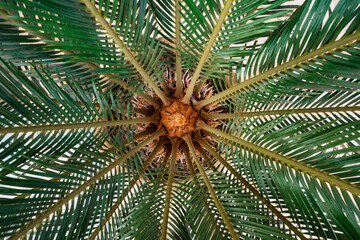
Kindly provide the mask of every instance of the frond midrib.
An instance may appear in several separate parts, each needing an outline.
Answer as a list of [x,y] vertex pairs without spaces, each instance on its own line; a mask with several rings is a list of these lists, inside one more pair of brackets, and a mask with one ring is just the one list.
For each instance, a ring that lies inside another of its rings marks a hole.
[[157,85],[155,81],[153,80],[149,74],[142,66],[128,48],[122,41],[119,37],[116,32],[102,15],[91,0],[82,0],[90,11],[100,23],[102,27],[106,30],[110,37],[116,44],[142,77],[143,79],[151,88],[162,101],[164,106],[168,106],[170,103],[170,101]]
[[64,197],[37,216],[37,217],[29,222],[12,235],[9,239],[13,240],[21,238],[30,230],[35,227],[39,224],[45,219],[55,212],[72,199],[73,199],[84,191],[90,186],[96,183],[100,179],[113,169],[119,166],[123,162],[138,152],[142,148],[163,134],[164,134],[164,131],[160,130],[145,140],[140,143],[134,148],[130,150],[120,157],[115,160],[110,164],[97,173],[92,177],[77,188]]
[[261,201],[262,201],[264,205],[266,205],[271,212],[284,222],[284,224],[288,226],[290,230],[291,230],[301,239],[307,239],[301,231],[295,226],[279,211],[267,200],[266,200],[256,188],[244,178],[225,160],[208,144],[206,142],[201,136],[197,135],[196,139],[209,153],[216,159],[226,168],[251,192]]
[[[147,94],[145,93],[136,93],[135,88],[116,76],[117,75],[106,73],[101,74],[107,79],[105,80],[111,81],[117,84],[131,92],[134,92],[134,94],[142,98],[148,102],[156,107],[159,107],[159,103],[153,98]],[[0,7],[0,16],[3,16],[7,21],[11,22],[16,25],[20,25],[23,29],[27,30],[29,33],[38,38],[41,40],[48,40],[52,41],[54,40],[50,37],[44,36],[44,34],[37,34],[36,30],[33,30],[26,27],[28,25],[24,22],[20,21],[13,18],[8,17],[10,13]],[[91,62],[81,62],[82,64],[90,69],[98,69],[101,67],[95,63]],[[71,55],[75,54],[75,51],[64,49],[60,51],[66,55]],[[51,46],[52,44],[48,43],[47,44]]]
[[323,180],[340,188],[350,192],[356,195],[360,195],[360,187],[343,180],[335,176],[331,175],[316,168],[311,167],[305,164],[306,163],[299,162],[294,159],[285,156],[262,147],[239,138],[233,136],[222,131],[215,129],[204,124],[201,124],[200,128],[212,134],[218,135],[221,138],[232,142],[237,145],[245,147],[245,148],[250,149],[262,155],[264,155],[275,161],[279,162],[284,165],[289,166],[300,171],[308,174],[316,178]]
[[282,115],[287,114],[299,114],[316,113],[339,112],[351,112],[360,111],[360,106],[351,106],[349,107],[328,107],[312,108],[290,109],[275,110],[253,111],[246,112],[230,113],[209,113],[203,112],[202,115],[205,119],[209,120],[216,119],[230,119],[239,117],[240,118],[244,118],[258,116]]
[[259,74],[251,78],[237,84],[236,85],[216,94],[209,98],[198,102],[194,104],[196,109],[200,109],[205,106],[211,104],[226,100],[238,92],[270,77],[285,71],[295,66],[305,63],[318,56],[320,56],[337,49],[350,44],[360,39],[360,32],[357,32],[330,43],[291,60],[269,70]]
[[142,123],[155,123],[158,121],[152,117],[145,117],[143,118],[137,118],[121,120],[93,121],[95,122],[80,122],[74,123],[58,124],[42,125],[28,126],[14,127],[4,128],[0,128],[0,134],[19,133],[23,133],[43,131],[52,131],[67,130],[87,128],[111,127],[112,127],[137,124]]

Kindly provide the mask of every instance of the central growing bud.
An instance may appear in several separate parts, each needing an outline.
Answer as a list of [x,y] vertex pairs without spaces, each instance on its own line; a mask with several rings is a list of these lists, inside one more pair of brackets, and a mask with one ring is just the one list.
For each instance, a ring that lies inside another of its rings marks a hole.
[[162,109],[160,113],[161,115],[161,119],[160,123],[163,124],[167,132],[170,137],[182,137],[183,135],[192,131],[195,129],[195,123],[198,117],[197,113],[191,106],[185,105],[176,101],[169,106]]

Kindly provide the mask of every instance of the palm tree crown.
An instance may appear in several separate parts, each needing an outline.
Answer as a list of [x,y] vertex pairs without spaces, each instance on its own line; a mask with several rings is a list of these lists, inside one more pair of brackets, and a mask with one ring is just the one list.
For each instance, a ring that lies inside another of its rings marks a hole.
[[360,0],[308,0],[302,1],[268,0],[0,0],[0,110],[1,158],[0,238],[9,239],[302,239],[360,239],[360,234],[360,82]]

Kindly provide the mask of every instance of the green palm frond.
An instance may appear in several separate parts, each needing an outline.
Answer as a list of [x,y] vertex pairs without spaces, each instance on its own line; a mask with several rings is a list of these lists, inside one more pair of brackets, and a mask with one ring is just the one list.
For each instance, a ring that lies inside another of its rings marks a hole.
[[[345,7],[340,4],[334,9],[322,27],[322,22],[318,19],[325,19],[318,12],[322,12],[326,16],[331,1],[318,1],[315,5],[308,1],[303,7],[298,9],[287,22],[282,25],[272,34],[255,55],[246,69],[252,76],[227,89],[221,88],[222,93],[205,100],[197,104],[198,108],[207,104],[226,100],[230,103],[235,100],[234,105],[240,105],[247,109],[252,108],[264,110],[275,107],[279,105],[294,108],[305,107],[310,103],[324,104],[331,98],[335,103],[344,98],[341,91],[358,92],[359,84],[356,80],[358,76],[358,63],[355,59],[359,53],[357,43],[358,33],[354,33],[358,25],[352,24],[346,29],[345,35],[340,33],[344,28],[344,23],[335,24],[340,15],[348,22],[353,23],[359,17],[355,2]],[[314,32],[317,33],[317,42],[312,41]],[[330,96],[322,97],[323,92]],[[232,96],[240,91],[239,96]],[[314,20],[310,19],[314,15]],[[335,94],[336,90],[340,91]]]
[[303,239],[359,239],[360,235],[360,82],[360,31],[360,0],[278,0],[40,0],[0,0],[0,239]]
[[[282,116],[277,118],[273,117],[268,120],[258,118],[243,120],[236,124],[229,122],[229,130],[236,135],[241,134],[242,138],[298,160],[314,168],[330,174],[329,176],[344,180],[344,184],[352,183],[357,185],[359,169],[356,154],[359,150],[357,141],[359,138],[356,124],[343,122],[339,123],[335,120],[331,121],[331,117],[327,118],[321,117],[314,121],[307,121],[287,116]],[[270,201],[276,193],[278,200],[277,204],[281,206],[281,195],[285,193],[284,201],[288,203],[282,207],[291,209],[291,204],[297,203],[299,210],[305,210],[301,214],[308,215],[305,219],[321,209],[320,214],[326,213],[330,218],[340,228],[353,238],[359,234],[356,229],[358,225],[357,220],[359,213],[353,204],[348,205],[350,198],[358,199],[358,193],[350,194],[345,191],[339,193],[336,188],[327,186],[324,182],[320,185],[300,171],[295,174],[288,168],[269,161],[269,156],[257,156],[245,150],[232,152],[228,142],[224,151],[238,168],[245,172],[250,179],[258,182],[260,191],[266,190],[265,194]],[[299,194],[291,196],[287,189],[283,187],[285,182],[294,183],[299,192],[305,188],[300,186],[309,186],[322,194],[317,194],[308,192],[303,198],[303,203],[299,202]],[[271,174],[277,173],[278,182],[266,175],[271,172]],[[300,207],[310,201],[318,203],[314,206]],[[299,170],[313,176],[313,174],[300,167]],[[337,206],[336,210],[325,206]],[[257,129],[257,133],[252,132],[253,127]],[[338,221],[341,215],[344,221]],[[303,209],[311,209],[312,213]],[[242,126],[237,129],[233,126]],[[271,190],[266,186],[271,186]]]

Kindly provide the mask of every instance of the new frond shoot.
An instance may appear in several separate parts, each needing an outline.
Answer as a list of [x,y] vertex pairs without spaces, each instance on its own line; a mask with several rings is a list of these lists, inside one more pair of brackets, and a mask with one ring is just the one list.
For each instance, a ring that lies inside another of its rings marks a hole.
[[191,133],[195,128],[195,124],[199,117],[198,113],[189,105],[185,105],[179,102],[175,101],[169,106],[164,108],[160,111],[161,119],[160,123],[163,124],[168,133],[169,137],[177,137],[179,138],[186,134]]

